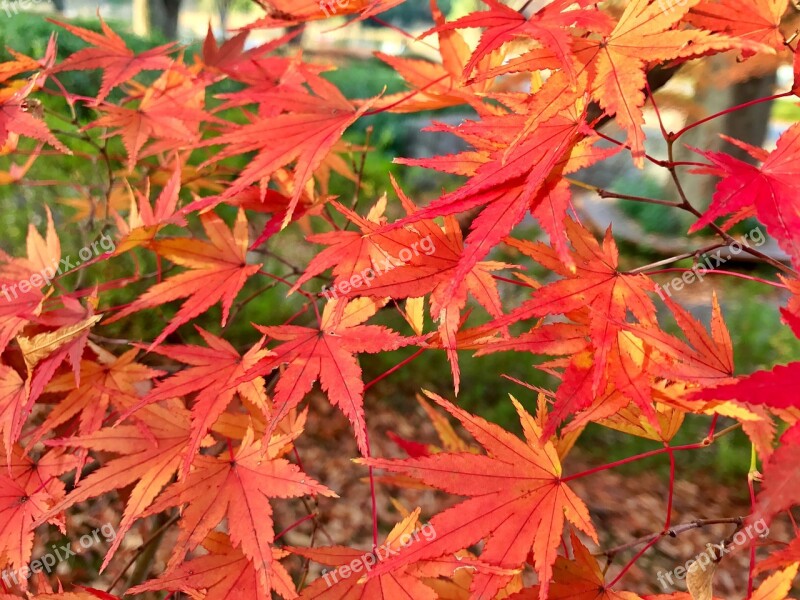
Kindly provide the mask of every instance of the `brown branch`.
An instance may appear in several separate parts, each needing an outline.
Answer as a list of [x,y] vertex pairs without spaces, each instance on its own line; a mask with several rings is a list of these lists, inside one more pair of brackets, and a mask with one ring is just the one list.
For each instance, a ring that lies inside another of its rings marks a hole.
[[650,543],[656,540],[666,537],[670,537],[674,538],[681,534],[691,530],[717,524],[735,524],[738,528],[744,521],[746,517],[732,517],[728,518],[708,519],[697,519],[693,521],[678,525],[669,529],[651,533],[640,537],[632,541],[606,550],[593,553],[593,556],[606,556],[610,562],[617,555],[622,552],[636,547],[640,545]]

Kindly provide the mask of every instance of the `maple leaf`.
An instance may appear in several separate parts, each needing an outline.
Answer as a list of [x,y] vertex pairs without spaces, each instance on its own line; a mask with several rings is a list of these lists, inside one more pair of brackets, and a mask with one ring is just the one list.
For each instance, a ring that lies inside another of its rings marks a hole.
[[19,88],[12,86],[0,88],[0,148],[10,144],[16,147],[16,139],[21,135],[44,142],[65,153],[72,154],[72,152],[57,139],[52,134],[45,123],[36,117],[37,107],[36,103],[28,98],[36,83],[34,79],[23,87]]
[[153,349],[158,353],[191,366],[160,382],[147,394],[121,415],[120,421],[131,415],[143,406],[197,392],[192,411],[192,433],[186,455],[184,473],[188,472],[190,463],[201,444],[203,438],[237,393],[244,400],[248,401],[266,416],[269,404],[262,377],[239,383],[243,375],[260,360],[270,353],[262,348],[263,341],[254,346],[242,357],[230,343],[196,326],[198,332],[209,347],[174,345]]
[[[393,600],[397,598],[410,598],[422,600],[434,600],[438,597],[431,588],[424,584],[414,572],[412,567],[402,567],[388,571],[379,577],[366,579],[361,572],[370,570],[375,564],[380,564],[386,557],[397,553],[410,543],[415,532],[419,527],[418,520],[420,511],[418,507],[393,527],[380,547],[370,553],[359,549],[340,546],[331,546],[316,548],[288,547],[289,551],[335,569],[313,582],[301,592],[300,598],[307,599],[333,600],[333,598],[359,598],[379,600]],[[352,564],[360,566],[354,569],[340,570],[343,566]]]
[[[596,535],[585,505],[562,480],[561,464],[552,443],[542,439],[540,426],[512,397],[526,436],[524,442],[498,426],[466,412],[434,394],[425,393],[457,419],[487,451],[486,456],[469,453],[441,453],[432,456],[402,460],[357,459],[362,464],[410,475],[433,487],[453,494],[466,495],[469,499],[433,517],[429,523],[436,532],[435,539],[412,545],[399,555],[375,567],[368,576],[374,577],[408,564],[458,551],[488,537],[480,558],[484,562],[498,567],[515,569],[524,563],[529,552],[533,551],[534,567],[541,583],[540,600],[548,598],[550,582],[565,520],[569,521],[596,541]],[[475,576],[470,592],[477,597],[492,597],[508,580],[507,576],[479,573]]]
[[5,560],[9,560],[19,575],[19,583],[23,590],[27,587],[27,578],[21,576],[20,566],[29,564],[34,538],[34,522],[43,517],[51,524],[55,525],[63,534],[65,530],[65,521],[62,515],[45,516],[53,504],[65,498],[65,484],[58,478],[78,465],[76,459],[60,449],[54,449],[37,456],[35,460],[29,457],[21,447],[15,445],[7,467],[0,476],[0,546],[0,565],[5,555]]
[[189,438],[190,422],[189,413],[177,399],[164,405],[150,405],[137,412],[137,424],[103,428],[88,435],[47,441],[49,445],[67,446],[120,454],[82,480],[74,490],[51,508],[45,517],[38,518],[37,525],[47,517],[60,513],[75,504],[120,488],[136,483],[131,492],[114,540],[105,557],[101,571],[106,567],[121,544],[125,534],[150,505],[162,489],[168,484],[179,468]]
[[267,443],[253,440],[254,433],[250,429],[236,451],[220,457],[199,455],[193,463],[194,469],[185,479],[170,486],[159,498],[150,510],[150,515],[180,504],[187,504],[180,521],[180,531],[169,566],[174,568],[186,553],[199,545],[226,515],[231,542],[240,549],[256,569],[259,584],[267,595],[274,589],[286,587],[285,572],[282,566],[277,566],[273,545],[275,539],[270,498],[290,498],[311,495],[337,497],[335,493],[308,476],[297,467],[279,456],[301,431],[295,431],[290,435],[273,436]]
[[[102,140],[120,134],[128,158],[128,171],[132,171],[140,156],[194,148],[201,141],[200,124],[204,121],[218,121],[204,111],[206,82],[191,73],[182,63],[175,62],[149,86],[132,85],[125,106],[105,103],[97,108],[100,113],[100,117],[82,129],[103,128]],[[143,154],[143,146],[150,141]]]
[[346,129],[369,108],[369,102],[356,109],[334,85],[320,77],[309,73],[305,77],[312,94],[303,91],[293,92],[280,89],[257,95],[259,102],[267,104],[271,113],[269,118],[252,118],[250,123],[231,127],[221,135],[205,142],[204,145],[225,145],[223,149],[206,163],[216,162],[229,157],[257,150],[256,155],[241,172],[224,194],[226,198],[236,195],[255,182],[260,182],[262,196],[266,190],[266,184],[275,171],[294,162],[294,192],[283,219],[283,228],[288,224],[308,181]]
[[520,242],[509,240],[510,244],[565,278],[549,284],[536,291],[533,298],[525,302],[506,316],[495,322],[501,326],[525,319],[582,310],[588,311],[588,332],[595,350],[594,363],[589,380],[593,393],[598,390],[605,374],[609,356],[619,333],[625,326],[628,310],[642,323],[653,323],[655,319],[655,307],[646,292],[656,291],[652,280],[643,275],[630,275],[618,271],[618,249],[608,229],[601,246],[588,231],[570,219],[566,223],[567,235],[573,246],[574,272],[560,263],[554,251],[539,243]]
[[[640,596],[631,592],[618,592],[606,587],[604,575],[596,559],[573,531],[569,533],[574,557],[572,560],[561,556],[557,558],[553,568],[553,581],[550,586],[548,599],[553,600],[643,600]],[[539,597],[540,585],[509,596],[509,600],[534,600]]]
[[[168,571],[157,578],[128,590],[127,594],[139,594],[149,591],[155,592],[165,590],[178,591],[193,596],[205,591],[204,600],[227,600],[233,598],[243,598],[258,600],[270,600],[272,596],[260,585],[258,575],[252,562],[238,549],[233,546],[229,538],[221,532],[211,531],[201,545],[210,553],[186,562]],[[287,555],[286,551],[273,548],[272,577],[271,581],[276,592],[282,597],[288,599],[297,597],[291,577],[277,560]]]
[[8,52],[15,60],[0,63],[0,83],[8,80],[20,74],[27,72],[45,70],[50,69],[56,60],[56,35],[51,33],[44,55],[41,59],[35,59],[27,56],[7,47]]
[[690,58],[735,47],[763,49],[761,45],[748,41],[716,35],[703,30],[677,30],[673,29],[700,0],[692,0],[670,4],[670,10],[663,10],[658,3],[647,0],[633,0],[627,4],[614,29],[607,35],[596,38],[575,39],[574,50],[579,61],[587,65],[593,76],[591,88],[592,97],[609,115],[615,115],[618,124],[627,132],[631,151],[635,164],[641,168],[644,163],[643,107],[645,103],[646,71],[650,63]]
[[[382,232],[379,221],[386,205],[383,197],[364,219],[334,201],[334,206],[361,229],[361,234],[354,232],[335,232],[309,236],[309,240],[329,246],[314,258],[293,289],[331,266],[335,277],[332,290],[342,289],[342,284],[371,272],[372,276],[365,286],[353,286],[350,295],[363,295],[378,298],[418,298],[430,294],[430,312],[434,320],[439,322],[440,345],[447,353],[457,393],[459,387],[459,378],[457,332],[461,323],[461,314],[470,293],[493,316],[498,317],[502,314],[498,289],[491,272],[510,266],[500,262],[479,262],[469,272],[455,291],[451,293],[453,273],[459,268],[463,249],[461,229],[453,216],[445,217],[444,228],[431,219],[414,221],[412,228]],[[417,208],[392,179],[393,185],[408,215],[413,215]]]
[[274,409],[271,417],[270,432],[290,409],[298,405],[317,379],[331,403],[342,411],[352,424],[360,451],[367,456],[366,426],[363,408],[364,385],[355,353],[375,353],[393,350],[418,341],[414,338],[406,338],[386,327],[362,324],[375,314],[383,304],[367,298],[360,298],[348,302],[342,299],[329,301],[326,305],[317,328],[288,325],[266,327],[256,325],[257,329],[267,336],[284,342],[273,350],[274,354],[262,359],[243,376],[244,381],[267,374],[284,364],[289,365],[281,372],[273,398]]
[[610,29],[610,22],[605,14],[598,11],[586,11],[585,7],[593,3],[593,0],[558,0],[545,6],[527,18],[520,12],[496,0],[482,0],[490,9],[486,11],[476,11],[449,23],[441,23],[424,34],[464,28],[485,28],[480,40],[469,61],[463,68],[463,78],[468,78],[481,60],[490,53],[516,37],[537,40],[550,50],[559,60],[561,68],[574,79],[576,70],[571,50],[572,37],[569,27],[591,27],[595,31]]
[[[0,557],[6,557],[15,573],[28,565],[32,555],[34,536],[34,522],[49,511],[51,501],[49,492],[41,486],[38,481],[33,481],[26,485],[16,481],[8,475],[0,473]],[[23,590],[27,589],[28,580],[24,577],[19,579],[19,585]],[[64,532],[62,523],[60,529]]]
[[781,20],[788,7],[788,0],[702,0],[689,11],[686,21],[701,28],[731,36],[744,38],[765,44],[779,51],[784,48],[784,38],[780,31]]
[[179,197],[181,182],[181,170],[180,165],[176,159],[175,167],[170,178],[157,198],[153,207],[148,200],[149,192],[149,180],[145,193],[136,192],[138,199],[138,204],[131,197],[129,214],[127,223],[115,212],[116,221],[122,237],[117,243],[114,254],[119,255],[139,246],[149,246],[154,239],[159,230],[168,224],[187,225],[185,220],[181,214],[175,214]]
[[[75,385],[74,377],[68,373],[55,378],[47,385],[47,391],[51,393],[68,392],[47,416],[31,437],[31,444],[80,413],[76,432],[82,436],[88,436],[101,428],[110,407],[122,412],[128,407],[132,399],[138,398],[137,385],[164,373],[134,362],[138,353],[135,349],[117,357],[93,345],[93,349],[98,355],[98,362],[85,360],[80,363],[81,377],[79,385]],[[79,467],[82,468],[88,454],[88,449],[82,448],[77,453]],[[80,468],[76,477],[76,484],[80,479]]]
[[151,243],[151,248],[160,255],[189,270],[150,287],[144,294],[106,322],[111,323],[143,309],[150,308],[181,298],[188,298],[164,329],[148,347],[149,352],[181,325],[200,314],[218,302],[222,302],[222,326],[226,324],[233,301],[249,277],[260,269],[260,264],[248,265],[246,261],[248,242],[247,221],[243,210],[239,210],[233,229],[229,230],[222,219],[212,212],[201,214],[200,219],[209,241],[180,238],[160,240]]
[[166,68],[171,64],[171,59],[165,54],[176,46],[173,42],[136,54],[126,46],[124,40],[113,31],[98,14],[102,34],[53,19],[47,19],[95,47],[80,50],[66,58],[63,62],[53,68],[52,73],[75,70],[103,69],[102,81],[95,104],[101,103],[113,88],[129,80],[144,70],[158,70]]
[[710,152],[694,150],[714,163],[710,168],[699,168],[697,172],[709,173],[722,178],[718,184],[710,207],[690,229],[690,233],[696,231],[723,215],[736,212],[747,207],[754,206],[759,219],[766,225],[769,232],[789,255],[796,266],[800,266],[800,210],[797,199],[800,189],[797,164],[800,159],[800,124],[794,124],[779,137],[775,150],[771,152],[761,166],[757,167],[721,152]]

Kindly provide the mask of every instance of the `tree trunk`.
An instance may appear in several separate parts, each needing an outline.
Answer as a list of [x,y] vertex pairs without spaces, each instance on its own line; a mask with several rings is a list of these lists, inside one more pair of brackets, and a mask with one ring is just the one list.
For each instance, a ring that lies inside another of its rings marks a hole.
[[220,31],[221,41],[227,40],[228,18],[231,2],[231,0],[217,0],[216,4],[220,21]]
[[[724,124],[724,132],[729,136],[760,148],[766,140],[773,101],[757,104],[727,115]],[[736,84],[732,90],[732,105],[737,105],[772,95],[777,82],[777,72],[774,71],[761,77],[753,78]],[[728,145],[725,151],[746,162],[754,163],[755,161],[749,154],[737,147]]]
[[178,27],[178,18],[180,10],[181,0],[148,0],[149,23],[151,30],[158,31],[168,40],[173,40],[177,39]]

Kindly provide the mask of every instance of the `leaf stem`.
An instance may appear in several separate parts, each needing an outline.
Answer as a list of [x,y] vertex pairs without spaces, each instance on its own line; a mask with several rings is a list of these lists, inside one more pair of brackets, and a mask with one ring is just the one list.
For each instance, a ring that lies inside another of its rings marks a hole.
[[705,448],[710,445],[717,439],[741,427],[741,423],[737,423],[729,427],[707,437],[702,441],[691,444],[671,447],[669,446],[639,454],[637,455],[595,467],[585,471],[562,477],[560,481],[564,483],[613,468],[655,456],[661,455],[667,453]]

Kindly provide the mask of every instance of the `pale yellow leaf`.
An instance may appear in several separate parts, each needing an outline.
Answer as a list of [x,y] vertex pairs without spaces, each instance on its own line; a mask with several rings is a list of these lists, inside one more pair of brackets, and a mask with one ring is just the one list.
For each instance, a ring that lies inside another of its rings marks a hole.
[[54,331],[42,333],[29,338],[21,335],[16,338],[23,355],[28,371],[31,372],[36,366],[40,362],[65,344],[71,341],[101,320],[102,315],[94,315],[73,325],[62,327]]

